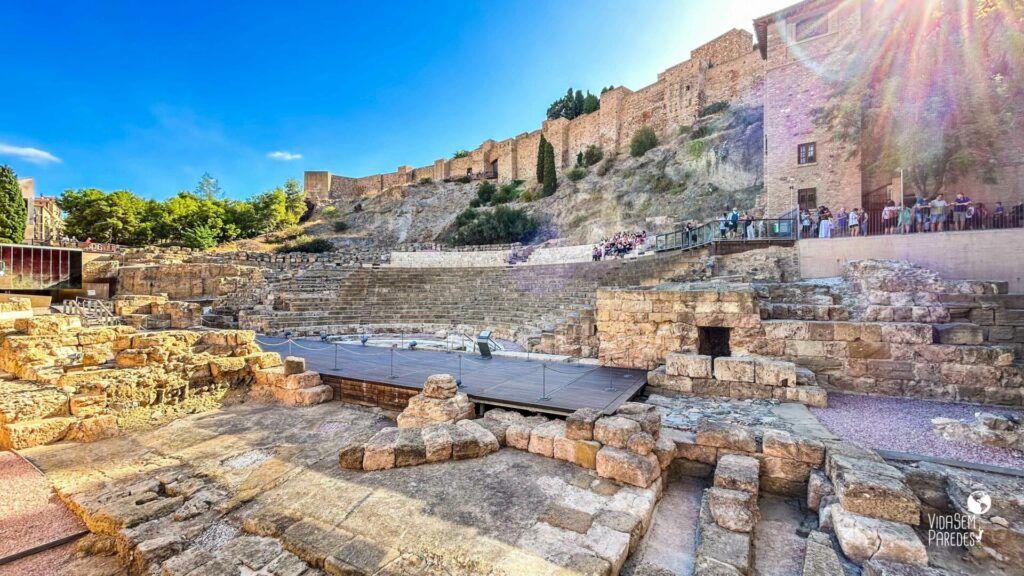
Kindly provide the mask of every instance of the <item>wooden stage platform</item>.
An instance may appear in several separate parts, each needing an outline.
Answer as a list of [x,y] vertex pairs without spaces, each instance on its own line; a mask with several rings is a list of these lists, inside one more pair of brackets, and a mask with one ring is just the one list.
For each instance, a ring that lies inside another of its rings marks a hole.
[[409,397],[417,393],[431,374],[448,373],[461,380],[461,389],[476,403],[561,415],[586,407],[609,413],[634,396],[646,383],[646,371],[559,362],[545,362],[535,357],[530,360],[495,356],[487,361],[475,353],[443,352],[328,343],[317,340],[293,340],[290,344],[282,338],[259,336],[257,340],[263,350],[304,357],[308,368],[320,373],[325,383],[334,387],[338,399],[402,410]]

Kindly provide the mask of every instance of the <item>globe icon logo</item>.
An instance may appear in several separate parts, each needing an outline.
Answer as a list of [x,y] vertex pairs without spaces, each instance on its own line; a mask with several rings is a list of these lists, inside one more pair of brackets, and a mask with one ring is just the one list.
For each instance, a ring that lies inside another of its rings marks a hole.
[[975,491],[970,494],[967,501],[967,508],[972,514],[979,515],[985,514],[991,508],[991,498],[985,491]]

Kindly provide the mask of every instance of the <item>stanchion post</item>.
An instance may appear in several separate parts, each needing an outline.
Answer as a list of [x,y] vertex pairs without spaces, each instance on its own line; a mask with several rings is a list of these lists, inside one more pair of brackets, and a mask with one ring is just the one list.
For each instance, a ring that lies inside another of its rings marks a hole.
[[542,363],[542,396],[539,400],[546,400],[544,401],[550,400],[546,392],[546,363]]
[[390,349],[390,378],[393,379],[395,378],[393,367],[394,353],[394,347],[393,345]]
[[338,368],[338,346],[339,346],[338,342],[334,342],[334,369],[337,370]]
[[458,388],[463,388],[462,381],[462,356],[460,353],[458,356],[458,377],[456,383]]

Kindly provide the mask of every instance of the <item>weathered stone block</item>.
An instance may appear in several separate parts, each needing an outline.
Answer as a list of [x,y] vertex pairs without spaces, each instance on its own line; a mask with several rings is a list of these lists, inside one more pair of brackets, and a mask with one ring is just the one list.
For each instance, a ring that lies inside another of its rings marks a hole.
[[798,436],[788,432],[774,429],[766,429],[763,434],[762,450],[765,455],[780,458],[786,458],[810,464],[817,467],[823,464],[825,448],[823,443],[814,439]]
[[728,489],[744,491],[757,494],[759,490],[759,474],[760,464],[756,458],[732,454],[727,454],[719,457],[714,476],[714,486]]
[[844,509],[855,514],[899,522],[904,524],[919,525],[921,512],[920,503],[917,498],[901,479],[872,473],[864,469],[842,469],[832,475],[836,493]]
[[666,373],[670,376],[682,376],[692,378],[711,378],[713,373],[712,368],[712,357],[705,355],[674,353],[670,353],[665,356],[666,362]]
[[643,488],[647,487],[659,477],[660,469],[657,458],[652,454],[644,456],[625,450],[606,445],[598,451],[596,458],[596,469],[599,476],[615,480]]
[[322,384],[319,373],[312,371],[305,371],[298,373],[294,373],[286,375],[280,385],[281,388],[292,390],[298,390],[316,387]]
[[566,419],[566,427],[565,434],[566,438],[573,440],[593,440],[594,424],[601,415],[600,411],[590,408],[583,408],[572,413]]
[[446,399],[455,397],[458,392],[458,388],[456,383],[454,377],[448,374],[436,374],[428,377],[425,382],[423,388],[423,395],[429,398]]
[[757,444],[755,435],[749,428],[708,420],[702,420],[698,426],[695,444],[752,453],[757,453]]
[[859,566],[872,559],[894,561],[923,566],[928,564],[927,550],[911,527],[904,524],[859,515],[849,512],[841,505],[831,506],[832,522],[837,539],[845,555]]
[[719,380],[738,382],[755,382],[755,364],[753,358],[735,357],[728,357],[722,356],[714,359],[714,377]]
[[394,444],[395,454],[395,467],[403,467],[420,465],[426,462],[426,447],[419,428],[403,428],[400,432],[398,437]]
[[751,532],[758,518],[757,505],[757,496],[749,492],[728,489],[717,487],[712,487],[707,490],[707,494],[710,512],[715,522],[723,528],[737,532]]
[[602,444],[616,448],[622,449],[626,448],[629,437],[636,433],[641,431],[641,427],[639,423],[623,416],[600,417],[595,423],[594,428],[594,439]]
[[425,449],[425,458],[426,462],[434,462],[447,460],[452,457],[452,439],[450,433],[451,424],[434,424],[422,428],[421,431]]
[[365,446],[362,442],[354,442],[342,447],[339,453],[339,464],[343,469],[362,470]]
[[762,359],[757,359],[755,366],[755,380],[759,385],[766,386],[796,386],[796,366],[791,362]]
[[551,420],[532,429],[528,448],[529,452],[545,456],[550,458],[554,456],[554,439],[557,437],[565,437],[565,422],[560,420]]
[[284,359],[284,366],[286,375],[300,374],[306,371],[306,362],[304,357],[289,356]]
[[761,460],[761,473],[763,476],[782,479],[794,482],[806,482],[813,467],[808,463],[790,459],[771,456],[764,456]]
[[832,483],[822,471],[818,470],[812,470],[808,479],[807,500],[807,505],[809,509],[817,511],[821,502],[822,498],[834,494],[834,489]]
[[596,469],[596,462],[597,452],[602,448],[601,444],[595,441],[575,440],[574,443],[575,453],[573,463],[584,468],[591,469]]
[[659,464],[662,470],[666,470],[675,457],[676,451],[676,445],[674,441],[662,435],[656,442],[653,451],[655,455],[659,460]]
[[367,441],[364,448],[363,465],[363,469],[367,471],[389,469],[395,467],[395,445],[400,433],[400,429],[389,427],[379,431]]
[[630,451],[643,456],[650,454],[654,450],[655,444],[655,440],[651,435],[645,432],[638,432],[629,437],[626,448]]

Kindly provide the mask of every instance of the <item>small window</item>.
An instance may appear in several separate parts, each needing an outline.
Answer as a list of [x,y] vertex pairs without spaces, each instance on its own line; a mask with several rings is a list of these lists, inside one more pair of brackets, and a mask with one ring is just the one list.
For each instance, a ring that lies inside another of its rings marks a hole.
[[816,163],[816,142],[811,142],[798,145],[798,164],[803,165]]
[[814,210],[817,206],[816,195],[816,188],[798,189],[798,204],[800,209]]
[[823,35],[828,33],[828,14],[823,14],[806,18],[797,22],[795,26],[795,41],[801,41]]

